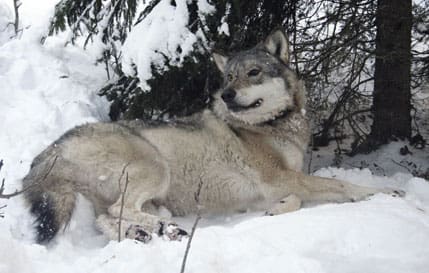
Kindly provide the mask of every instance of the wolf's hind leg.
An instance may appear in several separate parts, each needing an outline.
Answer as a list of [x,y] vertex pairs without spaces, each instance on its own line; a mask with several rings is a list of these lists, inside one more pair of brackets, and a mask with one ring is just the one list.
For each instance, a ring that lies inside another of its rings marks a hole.
[[[149,159],[134,162],[128,165],[126,169],[126,178],[122,179],[121,184],[121,191],[125,193],[124,198],[121,195],[115,203],[108,208],[109,220],[104,222],[102,217],[100,227],[103,231],[103,226],[107,227],[116,225],[116,238],[117,236],[117,228],[120,217],[123,221],[122,224],[124,232],[128,231],[128,234],[122,234],[129,238],[139,239],[141,235],[146,236],[145,233],[149,234],[154,233],[172,240],[180,240],[181,236],[187,234],[184,230],[180,229],[176,224],[159,216],[142,211],[142,207],[153,199],[163,197],[169,186],[169,171],[167,166],[161,160]],[[111,238],[111,232],[107,230],[107,235]],[[137,236],[133,238],[131,234]]]

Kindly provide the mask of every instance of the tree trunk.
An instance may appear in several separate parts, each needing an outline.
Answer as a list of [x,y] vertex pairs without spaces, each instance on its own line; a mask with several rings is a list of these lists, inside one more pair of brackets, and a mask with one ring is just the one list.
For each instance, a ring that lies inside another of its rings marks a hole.
[[386,143],[390,140],[397,138],[403,139],[411,137],[411,117],[410,113],[411,107],[410,77],[411,63],[411,39],[412,7],[411,0],[378,0],[376,20],[377,31],[376,38],[376,50],[375,73],[373,105],[374,117],[370,138],[377,144],[382,144]]

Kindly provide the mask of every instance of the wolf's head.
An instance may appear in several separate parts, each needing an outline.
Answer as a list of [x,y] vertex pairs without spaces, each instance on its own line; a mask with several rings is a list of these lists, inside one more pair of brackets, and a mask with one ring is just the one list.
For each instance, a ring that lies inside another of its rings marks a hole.
[[249,50],[239,52],[231,56],[225,56],[218,53],[213,54],[214,61],[219,69],[223,74],[223,87],[215,95],[214,109],[217,114],[228,121],[235,122],[240,122],[251,125],[261,124],[284,116],[289,112],[303,109],[304,105],[305,92],[302,84],[297,78],[296,74],[288,67],[289,59],[289,47],[287,39],[285,35],[282,31],[278,30],[269,35],[266,40]]

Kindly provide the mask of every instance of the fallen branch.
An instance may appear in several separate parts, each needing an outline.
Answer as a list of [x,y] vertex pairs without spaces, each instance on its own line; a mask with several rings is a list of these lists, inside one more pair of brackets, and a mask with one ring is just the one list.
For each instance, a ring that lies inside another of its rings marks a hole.
[[200,181],[198,185],[197,192],[196,192],[194,197],[197,204],[197,216],[192,227],[191,233],[190,233],[185,252],[182,262],[181,270],[180,273],[184,273],[187,259],[191,246],[192,240],[194,236],[199,220],[200,222],[201,216],[201,211],[200,200],[199,200],[202,187],[202,179],[200,176]]
[[[118,242],[122,241],[121,240],[121,233],[122,223],[123,211],[125,200],[125,195],[128,185],[129,181],[128,176],[128,172],[125,173],[125,171],[129,164],[128,162],[123,168],[118,182],[120,191],[121,193],[121,203],[118,226]],[[124,188],[124,189],[122,192],[121,185],[121,181],[124,175],[125,174],[126,178]]]
[[412,170],[410,169],[406,166],[392,159],[391,160],[392,162],[401,167],[405,169],[411,174],[412,174]]

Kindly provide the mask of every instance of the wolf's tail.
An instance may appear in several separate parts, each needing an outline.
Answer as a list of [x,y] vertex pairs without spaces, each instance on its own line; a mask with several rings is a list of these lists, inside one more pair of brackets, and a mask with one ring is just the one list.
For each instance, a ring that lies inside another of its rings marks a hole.
[[35,159],[28,174],[23,180],[23,187],[29,187],[24,193],[26,200],[30,206],[31,213],[36,217],[35,226],[37,234],[36,239],[38,243],[47,243],[56,235],[60,228],[66,227],[69,222],[75,206],[76,200],[76,195],[73,189],[71,182],[56,174],[55,168],[59,168],[57,159],[49,156],[45,157],[47,150]]

